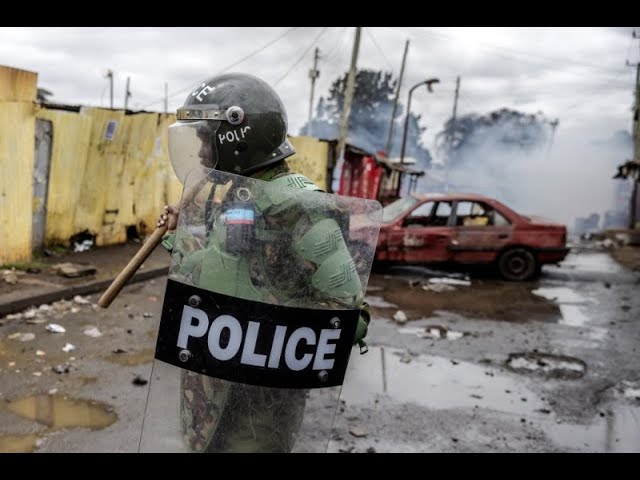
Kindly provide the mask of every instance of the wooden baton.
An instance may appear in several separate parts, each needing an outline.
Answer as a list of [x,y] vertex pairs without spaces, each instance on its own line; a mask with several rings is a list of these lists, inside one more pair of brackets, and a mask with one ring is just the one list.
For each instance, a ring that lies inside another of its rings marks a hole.
[[108,308],[112,302],[126,284],[161,241],[164,235],[167,231],[167,224],[157,227],[145,242],[136,254],[122,270],[103,294],[98,301],[98,305],[103,308]]

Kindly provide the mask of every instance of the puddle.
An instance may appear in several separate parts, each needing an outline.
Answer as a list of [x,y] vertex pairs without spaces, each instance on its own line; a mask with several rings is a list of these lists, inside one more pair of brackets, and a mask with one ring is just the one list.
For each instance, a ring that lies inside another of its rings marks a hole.
[[570,255],[561,263],[562,267],[566,267],[578,270],[597,272],[616,273],[626,272],[625,269],[615,262],[608,253],[601,253],[597,252],[591,253],[583,252],[578,255]]
[[27,434],[25,435],[0,435],[0,453],[31,453],[35,448],[38,438],[37,434]]
[[106,359],[110,362],[125,366],[133,366],[152,362],[154,358],[155,354],[155,349],[147,349],[137,352],[116,354],[114,353],[110,354]]
[[77,400],[62,396],[50,395],[38,395],[15,400],[5,405],[8,410],[22,417],[36,421],[49,427],[53,430],[74,427],[84,427],[94,429],[102,429],[114,423],[117,419],[117,415],[108,406],[95,401],[85,400]]
[[[436,286],[453,288],[453,291],[446,288],[436,292],[418,288],[410,288],[407,284],[407,278],[402,276],[393,276],[385,280],[385,289],[382,301],[400,306],[407,314],[408,318],[428,317],[440,310],[450,310],[455,305],[455,312],[468,318],[479,319],[502,320],[520,323],[534,321],[557,322],[561,317],[558,304],[542,296],[532,293],[530,285],[513,282],[504,282],[489,280],[474,282],[473,287],[452,286],[445,283],[436,283],[422,282],[431,289]],[[376,302],[378,297],[372,298]]]
[[572,289],[567,287],[545,287],[532,290],[532,294],[538,295],[561,304],[583,304],[586,302],[585,298]]
[[636,453],[640,452],[640,408],[627,405],[618,405],[614,408],[607,411],[604,417],[598,416],[592,424],[586,425],[564,424],[549,424],[544,426],[544,430],[547,436],[556,444],[585,451],[600,452]]
[[410,357],[409,363],[402,351],[385,347],[370,347],[368,354],[351,357],[342,392],[342,399],[349,405],[373,405],[377,397],[386,396],[393,402],[418,404],[432,409],[472,408],[478,407],[534,417],[540,416],[534,411],[545,407],[544,403],[531,391],[515,380],[501,374],[494,369],[460,361],[453,363],[450,359],[434,356],[422,356]]
[[539,374],[549,378],[568,379],[574,379],[581,378],[585,374],[587,367],[586,363],[579,359],[572,357],[557,355],[532,352],[526,353],[516,353],[510,354],[505,364],[509,369],[517,373],[534,374]]
[[[566,287],[545,287],[532,290],[533,294],[546,298],[559,304],[560,313],[561,317],[558,321],[559,324],[577,327],[585,327],[589,322],[589,317],[585,313],[583,308],[591,302],[573,289]],[[594,339],[603,339],[603,332],[596,332]]]

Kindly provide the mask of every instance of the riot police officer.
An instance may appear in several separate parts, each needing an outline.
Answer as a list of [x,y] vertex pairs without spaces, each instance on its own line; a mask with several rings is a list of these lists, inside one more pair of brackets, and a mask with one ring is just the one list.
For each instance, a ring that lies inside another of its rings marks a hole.
[[[318,192],[323,191],[306,177],[291,171],[285,159],[296,152],[287,138],[287,114],[279,96],[265,81],[248,74],[230,73],[211,78],[194,89],[177,113],[177,122],[169,128],[169,148],[171,161],[177,176],[185,185],[182,207],[166,206],[158,221],[158,226],[166,225],[173,231],[185,215],[185,197],[202,197],[204,207],[201,219],[207,233],[200,241],[189,236],[166,235],[163,246],[178,255],[180,266],[175,271],[186,283],[241,300],[296,306],[294,299],[304,298],[305,305],[314,302],[323,307],[358,310],[359,315],[353,333],[353,344],[359,343],[363,352],[369,316],[361,280],[357,274],[345,237],[349,230],[338,204],[330,211],[309,207],[308,196],[292,195],[301,191]],[[258,386],[252,382],[232,382],[186,369],[181,374],[181,420],[183,437],[191,451],[252,451],[287,452],[292,450],[303,416],[307,390]],[[250,183],[240,187],[223,185],[222,181],[205,193],[202,184],[214,177],[207,171],[222,172],[269,184],[263,191]],[[188,176],[195,170],[203,181],[189,183]]]

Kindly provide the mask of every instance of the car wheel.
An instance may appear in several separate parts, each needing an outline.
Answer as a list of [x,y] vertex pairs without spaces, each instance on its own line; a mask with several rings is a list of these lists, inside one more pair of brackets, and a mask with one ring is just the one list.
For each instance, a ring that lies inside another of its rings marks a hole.
[[538,265],[533,253],[524,248],[514,248],[506,251],[501,255],[498,261],[498,270],[502,277],[508,280],[515,281],[524,281],[528,280],[534,276],[538,270]]

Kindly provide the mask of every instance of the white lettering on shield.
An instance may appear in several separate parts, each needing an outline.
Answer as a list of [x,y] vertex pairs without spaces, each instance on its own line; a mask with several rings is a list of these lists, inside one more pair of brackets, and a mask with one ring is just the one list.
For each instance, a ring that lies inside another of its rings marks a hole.
[[[311,370],[329,370],[334,367],[335,359],[327,357],[335,354],[336,344],[329,342],[339,340],[342,329],[322,329],[318,339],[314,330],[308,327],[295,328],[287,338],[287,326],[277,325],[272,335],[260,331],[261,326],[259,322],[249,321],[245,332],[239,321],[233,316],[224,314],[217,317],[209,324],[209,319],[205,311],[184,304],[177,342],[178,348],[187,349],[189,338],[200,338],[205,336],[208,329],[207,344],[209,352],[218,361],[228,361],[238,356],[240,364],[275,369],[279,368],[284,356],[284,364],[289,370],[298,371],[306,369],[311,365]],[[264,343],[264,335],[269,335],[266,342],[269,346],[268,352],[256,353],[256,344]],[[299,357],[295,354],[301,344],[312,348]],[[225,346],[221,340],[226,329],[227,331]]]

